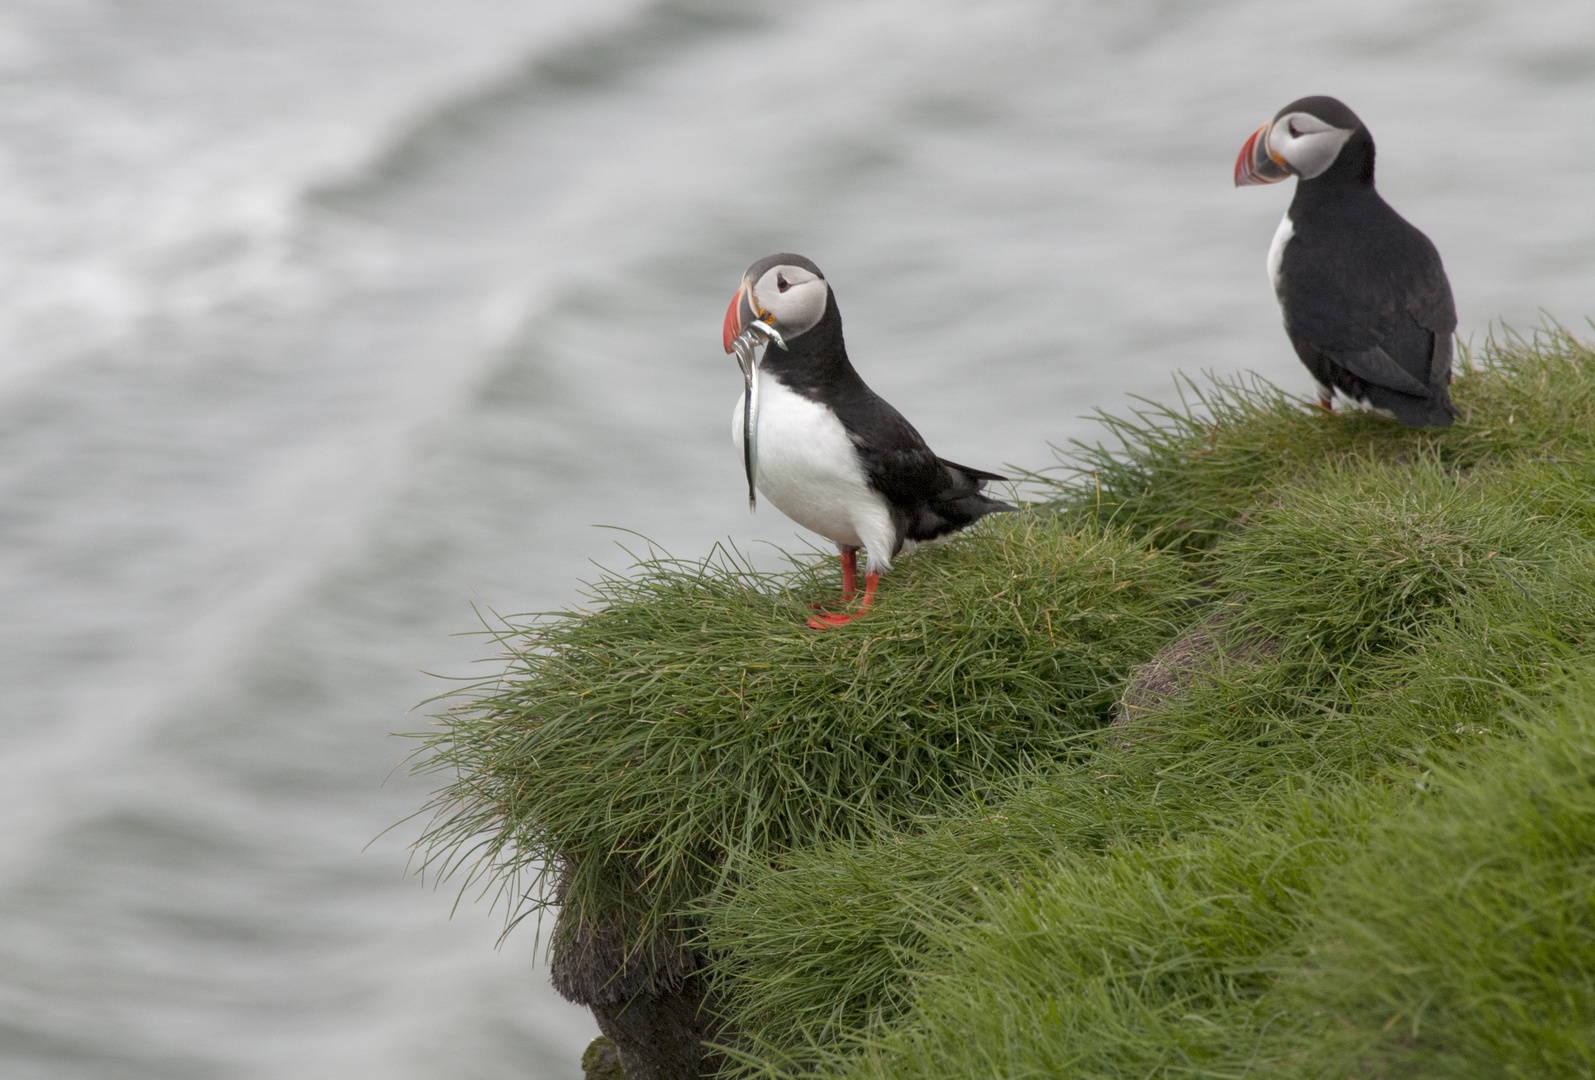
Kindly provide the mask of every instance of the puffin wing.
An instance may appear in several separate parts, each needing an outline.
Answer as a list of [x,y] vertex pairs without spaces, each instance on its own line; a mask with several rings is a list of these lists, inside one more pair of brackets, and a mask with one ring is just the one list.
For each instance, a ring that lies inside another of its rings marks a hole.
[[837,412],[855,447],[868,483],[888,500],[901,540],[929,541],[966,527],[987,514],[1017,509],[1010,504],[985,497],[980,491],[986,482],[1006,478],[937,458],[916,430],[894,407],[866,389],[848,406]]
[[1406,312],[1417,324],[1429,332],[1428,366],[1426,375],[1420,376],[1434,392],[1440,394],[1446,413],[1455,414],[1446,391],[1450,384],[1453,343],[1457,322],[1454,300],[1438,251],[1423,233],[1408,225],[1417,242],[1413,260],[1418,269],[1413,278],[1413,286],[1406,296]]
[[1391,211],[1407,232],[1408,260],[1412,268],[1404,297],[1406,311],[1418,324],[1431,332],[1448,340],[1455,332],[1457,320],[1453,296],[1438,251],[1427,236]]
[[857,452],[868,483],[898,511],[906,511],[933,498],[946,482],[942,464],[911,424],[895,408],[871,393],[872,401],[837,412]]
[[[1325,354],[1352,374],[1365,381],[1388,389],[1422,398],[1430,398],[1431,392],[1426,382],[1421,382],[1401,366],[1383,348],[1377,347],[1359,351],[1337,350],[1322,350]],[[1424,374],[1428,373],[1428,362],[1424,366]]]

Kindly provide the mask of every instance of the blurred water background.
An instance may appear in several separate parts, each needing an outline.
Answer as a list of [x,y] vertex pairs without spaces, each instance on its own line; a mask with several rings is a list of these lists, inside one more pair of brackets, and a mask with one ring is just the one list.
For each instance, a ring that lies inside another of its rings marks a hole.
[[719,347],[720,317],[746,263],[783,248],[813,256],[836,287],[856,365],[946,456],[985,468],[1048,465],[1047,442],[1094,437],[1088,411],[1174,396],[1173,372],[1252,370],[1304,394],[1312,385],[1288,349],[1262,262],[1292,185],[1234,191],[1230,167],[1245,135],[1294,96],[1332,92],[1357,109],[1380,143],[1380,190],[1441,248],[1467,335],[1595,314],[1595,8],[1585,0],[982,1],[912,0],[5,0],[0,17],[0,815],[0,1074],[13,1080],[239,1078],[574,1078],[592,1022],[552,994],[529,926],[495,948],[502,916],[405,873],[412,824],[369,842],[420,804],[432,782],[391,773],[409,748],[386,734],[425,726],[409,709],[488,652],[472,609],[525,612],[573,604],[593,562],[625,567],[613,524],[695,557],[721,539],[803,546],[771,508],[750,519],[728,429],[741,378]]

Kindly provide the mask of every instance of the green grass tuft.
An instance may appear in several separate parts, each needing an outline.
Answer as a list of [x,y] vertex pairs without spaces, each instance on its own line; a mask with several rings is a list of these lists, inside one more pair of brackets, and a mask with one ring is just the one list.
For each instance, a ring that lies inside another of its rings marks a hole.
[[[1162,612],[1182,584],[1178,562],[1104,530],[1067,531],[1048,513],[992,518],[948,548],[903,560],[886,581],[870,617],[830,633],[805,628],[810,602],[834,599],[839,586],[828,564],[799,565],[787,576],[760,575],[727,553],[699,564],[655,560],[597,583],[590,613],[562,615],[512,629],[506,676],[469,694],[430,742],[426,766],[456,776],[433,803],[439,814],[423,842],[501,881],[561,859],[571,876],[565,903],[596,912],[642,907],[647,925],[664,925],[687,904],[725,884],[742,862],[767,863],[794,848],[906,826],[978,797],[1036,764],[1068,757],[1080,734],[1104,723],[1126,673],[1177,629]],[[523,892],[536,906],[549,893]]]
[[1416,783],[1352,785],[1294,793],[1268,809],[1196,835],[1055,856],[1046,870],[973,898],[964,910],[924,916],[910,1003],[891,1024],[856,1028],[807,1055],[820,1071],[861,1077],[1048,1076],[1348,1078],[1584,1077],[1595,1068],[1595,681],[1585,675],[1552,705],[1500,722],[1505,742],[1478,745],[1455,764],[1423,770]]
[[1290,1073],[1324,1077],[1391,1075],[1445,1078],[1595,1076],[1595,679],[1585,676],[1555,704],[1512,726],[1524,741],[1470,756],[1456,767],[1438,769],[1425,786],[1435,793],[1415,809],[1374,825],[1367,845],[1318,888],[1310,918],[1293,949],[1299,958],[1269,999],[1272,1005],[1309,1018],[1309,1028],[1294,1041]]
[[1530,336],[1488,341],[1482,350],[1459,349],[1453,395],[1463,419],[1444,429],[1416,431],[1354,409],[1331,416],[1259,380],[1182,385],[1182,408],[1152,405],[1127,417],[1098,414],[1110,441],[1092,446],[1076,442],[1058,469],[1033,475],[1060,505],[1079,515],[1119,522],[1160,546],[1191,552],[1211,547],[1257,505],[1330,464],[1348,460],[1402,463],[1426,457],[1463,471],[1487,462],[1521,461],[1532,458],[1586,460],[1595,439],[1595,385],[1588,376],[1589,347],[1557,327]]

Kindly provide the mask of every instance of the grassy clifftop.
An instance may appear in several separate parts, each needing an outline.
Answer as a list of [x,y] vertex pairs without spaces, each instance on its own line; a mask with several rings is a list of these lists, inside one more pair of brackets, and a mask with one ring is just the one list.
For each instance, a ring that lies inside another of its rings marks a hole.
[[[560,869],[566,919],[621,927],[642,964],[673,950],[692,950],[726,1020],[727,1070],[901,1076],[1595,1076],[1595,386],[1595,354],[1560,332],[1488,346],[1460,364],[1453,392],[1464,418],[1441,432],[1414,432],[1367,415],[1326,416],[1267,387],[1215,386],[1182,410],[1106,422],[1123,449],[1080,452],[1067,472],[1033,479],[1037,502],[899,563],[870,618],[829,633],[803,629],[808,604],[837,588],[823,560],[760,575],[724,551],[701,563],[655,560],[596,584],[591,609],[509,628],[504,675],[467,691],[427,740],[422,766],[446,775],[424,843],[435,863],[504,889],[514,912],[538,911]],[[1128,710],[1118,702],[1139,668],[1179,642],[1206,642],[1206,660]]]

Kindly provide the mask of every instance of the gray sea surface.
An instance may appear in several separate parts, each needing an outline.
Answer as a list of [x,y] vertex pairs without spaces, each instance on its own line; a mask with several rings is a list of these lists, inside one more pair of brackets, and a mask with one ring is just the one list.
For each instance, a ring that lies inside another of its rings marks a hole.
[[1097,437],[1090,412],[1176,397],[1174,374],[1253,372],[1304,395],[1312,388],[1282,333],[1263,258],[1292,185],[1235,191],[1230,168],[1245,136],[1293,97],[1330,92],[1356,108],[1378,140],[1380,190],[1441,249],[1467,338],[1595,314],[1595,6],[1584,0],[1213,0],[983,0],[580,0],[8,0],[0,10],[0,734],[0,1075],[13,1080],[574,1078],[593,1023],[553,993],[530,925],[498,943],[504,912],[408,873],[415,812],[437,781],[397,770],[443,676],[486,674],[478,613],[548,610],[580,602],[580,580],[629,562],[614,525],[687,557],[728,538],[762,557],[810,543],[769,506],[751,518],[728,429],[741,378],[719,344],[721,316],[746,264],[777,249],[809,254],[834,284],[857,368],[948,457],[983,468],[1050,465],[1049,444]]

